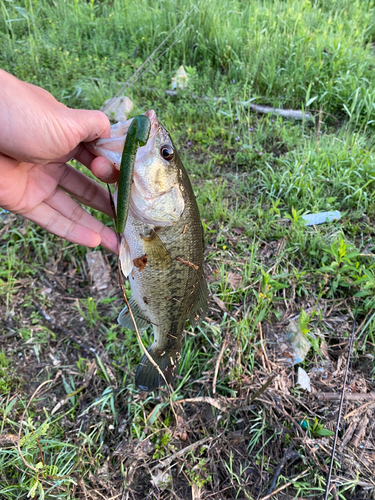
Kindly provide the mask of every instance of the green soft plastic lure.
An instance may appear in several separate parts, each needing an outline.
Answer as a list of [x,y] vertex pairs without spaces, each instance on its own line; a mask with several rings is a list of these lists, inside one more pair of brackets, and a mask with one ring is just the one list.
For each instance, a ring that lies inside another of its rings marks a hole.
[[145,145],[149,137],[151,126],[150,119],[144,115],[138,115],[133,120],[128,130],[122,155],[118,185],[117,210],[117,233],[122,233],[124,232],[129,210],[130,198],[136,156],[138,148]]

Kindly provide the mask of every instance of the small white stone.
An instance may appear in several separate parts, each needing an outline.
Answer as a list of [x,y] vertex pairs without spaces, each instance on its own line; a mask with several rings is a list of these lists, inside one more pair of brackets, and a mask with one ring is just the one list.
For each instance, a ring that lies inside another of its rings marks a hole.
[[298,382],[297,380],[298,386],[299,384],[301,388],[306,390],[309,392],[311,392],[311,388],[310,379],[308,375],[305,370],[304,370],[300,367],[298,367]]
[[107,100],[104,104],[102,111],[112,120],[117,122],[122,121],[127,121],[127,115],[134,109],[134,105],[131,99],[126,96],[121,96],[111,100]]

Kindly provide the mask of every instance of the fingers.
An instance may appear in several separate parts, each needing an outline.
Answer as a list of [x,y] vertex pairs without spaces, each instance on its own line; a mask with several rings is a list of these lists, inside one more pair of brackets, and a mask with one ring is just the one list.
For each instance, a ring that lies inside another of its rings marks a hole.
[[67,154],[62,157],[58,159],[54,160],[54,163],[64,163],[74,158],[75,159],[90,169],[91,162],[97,157],[87,149],[83,143],[81,143]]
[[99,179],[103,182],[108,183],[113,183],[117,181],[119,176],[119,172],[112,164],[110,161],[103,157],[97,157],[92,160],[90,168],[93,174]]
[[36,223],[48,231],[73,243],[79,244],[90,247],[94,247],[100,244],[112,252],[117,253],[117,237],[116,233],[90,215],[64,192],[57,189],[53,196],[46,202],[39,205],[29,212],[23,215],[29,219]]
[[85,205],[98,210],[112,217],[114,216],[110,204],[109,196],[107,190],[102,186],[79,171],[67,164],[61,172],[61,176],[58,180],[59,186],[74,197],[76,200]]
[[70,109],[71,115],[80,134],[80,139],[76,142],[89,142],[99,138],[110,138],[110,123],[108,118],[102,111],[86,110],[82,110]]

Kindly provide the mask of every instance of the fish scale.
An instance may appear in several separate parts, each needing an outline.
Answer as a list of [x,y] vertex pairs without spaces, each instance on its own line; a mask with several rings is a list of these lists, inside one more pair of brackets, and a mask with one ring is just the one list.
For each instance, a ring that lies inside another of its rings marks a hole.
[[[206,316],[208,291],[203,268],[203,230],[196,201],[190,180],[169,134],[159,123],[154,110],[144,113],[152,123],[147,144],[137,150],[130,196],[129,205],[129,214],[121,240],[119,256],[123,273],[129,279],[133,294],[128,301],[140,333],[152,324],[154,332],[154,342],[148,351],[154,362],[143,356],[136,372],[136,385],[144,390],[154,390],[164,382],[164,377],[169,382],[175,372],[179,359],[185,325],[187,318],[193,326]],[[105,156],[116,167],[120,165],[125,139],[131,123],[130,121],[112,126],[111,139],[100,139],[89,144],[88,149],[97,155]],[[126,306],[119,316],[118,321],[124,328],[135,329]]]
[[[158,269],[148,262],[143,270],[134,268],[129,278],[134,297],[140,309],[154,328],[155,341],[151,350],[154,360],[159,361],[162,369],[170,379],[169,367],[177,363],[181,345],[184,327],[190,312],[197,298],[201,281],[205,284],[203,268],[203,231],[199,216],[199,212],[190,181],[175,149],[176,165],[179,175],[179,182],[183,188],[185,207],[180,219],[171,226],[160,227],[147,225],[130,216],[125,229],[125,237],[130,247],[131,254],[140,257],[147,254],[143,236],[155,230],[170,256],[170,266],[165,269]],[[160,375],[145,356],[141,360],[136,376],[136,384],[142,388],[150,390],[155,389],[162,381]],[[178,258],[195,265],[198,269],[178,260]],[[146,296],[148,305],[144,300]]]

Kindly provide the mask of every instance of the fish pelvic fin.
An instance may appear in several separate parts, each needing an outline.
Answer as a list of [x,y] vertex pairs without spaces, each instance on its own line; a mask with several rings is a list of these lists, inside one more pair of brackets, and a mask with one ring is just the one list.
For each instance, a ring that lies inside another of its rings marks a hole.
[[[143,391],[152,391],[157,389],[161,385],[165,385],[165,380],[155,366],[151,362],[148,357],[144,354],[138,366],[135,377],[135,385]],[[162,351],[159,347],[157,348],[153,345],[148,350],[148,352],[163,374],[168,384],[171,380],[177,369],[179,356],[179,351],[175,349]]]

